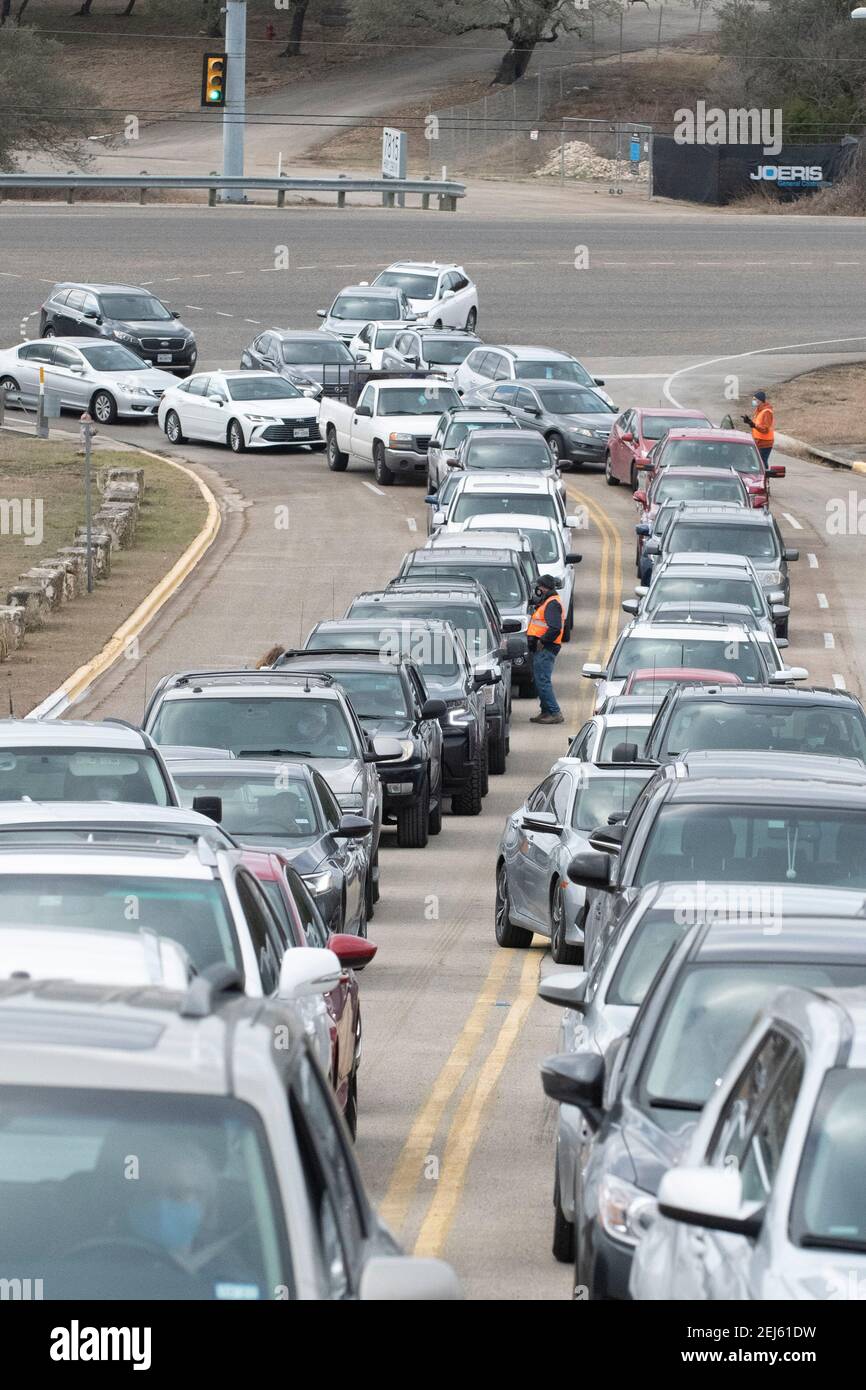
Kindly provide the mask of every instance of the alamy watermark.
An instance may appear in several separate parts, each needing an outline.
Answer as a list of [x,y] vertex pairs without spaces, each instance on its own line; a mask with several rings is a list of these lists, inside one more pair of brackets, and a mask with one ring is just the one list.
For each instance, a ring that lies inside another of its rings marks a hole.
[[6,499],[0,498],[0,536],[23,536],[25,545],[41,545],[44,533],[43,524],[44,505],[42,498],[18,498]]
[[734,917],[759,927],[767,935],[778,935],[782,929],[783,903],[782,890],[776,885],[743,885],[727,886],[698,882],[680,885],[675,891],[674,922],[681,926],[708,925]]
[[678,109],[674,115],[674,139],[677,144],[718,145],[761,145],[764,155],[778,155],[783,147],[782,124],[783,113],[781,108],[729,108],[707,107],[706,101],[698,101],[694,110],[686,108]]

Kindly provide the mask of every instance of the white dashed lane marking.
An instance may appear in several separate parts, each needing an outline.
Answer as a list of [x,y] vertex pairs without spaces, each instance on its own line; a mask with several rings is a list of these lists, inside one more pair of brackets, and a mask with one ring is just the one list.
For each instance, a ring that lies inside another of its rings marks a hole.
[[818,592],[816,596],[817,598],[819,608],[824,609],[829,609],[829,602],[826,595],[822,592]]
[[782,512],[783,516],[795,530],[801,530],[803,529],[801,524],[793,515],[788,512]]
[[407,517],[407,522],[408,528],[411,532],[415,532],[417,529],[417,524],[415,518],[411,517]]
[[819,568],[819,563],[817,557],[814,553],[808,553],[807,556],[809,567],[815,569]]
[[382,496],[386,495],[383,490],[380,489],[373,484],[365,480],[362,480],[364,486],[377,495]]
[[840,674],[834,673],[832,677],[835,689],[844,690],[846,689],[846,685],[844,677]]
[[823,637],[825,649],[835,649],[835,640],[834,635],[830,632],[824,632]]

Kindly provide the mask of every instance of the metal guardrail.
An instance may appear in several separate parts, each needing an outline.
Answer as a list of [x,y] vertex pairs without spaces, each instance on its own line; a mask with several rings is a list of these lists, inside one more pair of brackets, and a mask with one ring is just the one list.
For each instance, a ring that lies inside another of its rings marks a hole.
[[383,205],[393,207],[398,194],[420,194],[422,208],[429,208],[431,195],[436,197],[439,210],[456,211],[457,199],[465,196],[465,185],[459,182],[424,179],[351,178],[344,176],[329,178],[305,178],[262,176],[227,177],[219,175],[80,175],[71,173],[66,175],[0,174],[0,202],[7,192],[16,189],[65,189],[67,203],[73,204],[76,192],[94,189],[136,189],[139,193],[139,204],[144,204],[147,190],[166,189],[207,189],[209,206],[215,206],[219,189],[262,189],[277,192],[277,207],[284,207],[286,192],[331,192],[337,194],[337,207],[345,207],[347,193],[377,192],[382,194]]

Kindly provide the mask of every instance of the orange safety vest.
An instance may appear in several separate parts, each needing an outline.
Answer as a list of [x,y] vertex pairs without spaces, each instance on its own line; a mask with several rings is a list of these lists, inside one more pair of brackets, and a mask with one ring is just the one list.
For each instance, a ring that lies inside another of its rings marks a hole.
[[[537,608],[532,615],[527,627],[527,636],[541,638],[547,636],[548,628],[545,616],[545,611],[549,603],[554,600],[560,602],[558,594],[550,594]],[[563,627],[561,626],[558,634],[553,640],[556,645],[561,645],[563,638]]]
[[754,415],[754,421],[751,432],[755,443],[758,447],[768,447],[774,444],[774,413],[771,405],[764,403],[759,406]]

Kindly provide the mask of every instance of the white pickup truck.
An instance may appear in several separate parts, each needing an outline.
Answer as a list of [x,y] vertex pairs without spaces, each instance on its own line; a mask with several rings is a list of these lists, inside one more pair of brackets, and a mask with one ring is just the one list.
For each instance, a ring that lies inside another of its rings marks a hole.
[[462,405],[455,389],[438,378],[392,378],[367,381],[354,405],[326,397],[321,402],[319,427],[326,441],[326,458],[331,471],[345,471],[351,458],[366,465],[372,463],[376,480],[381,485],[391,485],[397,476],[410,475],[426,479],[428,443],[443,412]]

